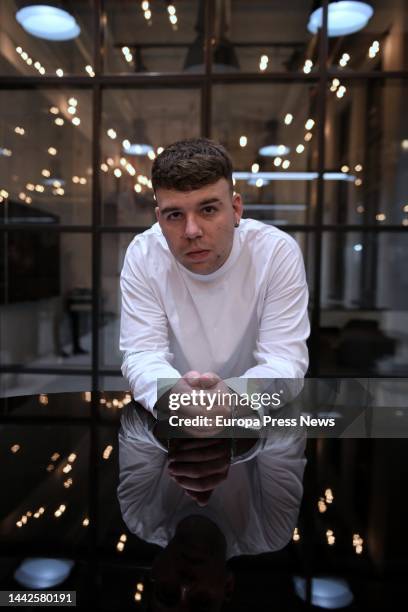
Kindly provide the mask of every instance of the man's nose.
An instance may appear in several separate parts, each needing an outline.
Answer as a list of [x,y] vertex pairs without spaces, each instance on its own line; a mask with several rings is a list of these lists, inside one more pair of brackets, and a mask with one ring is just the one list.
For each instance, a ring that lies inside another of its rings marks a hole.
[[202,236],[204,234],[203,233],[200,226],[195,217],[196,216],[187,216],[186,220],[185,231],[185,237],[191,239],[195,239]]

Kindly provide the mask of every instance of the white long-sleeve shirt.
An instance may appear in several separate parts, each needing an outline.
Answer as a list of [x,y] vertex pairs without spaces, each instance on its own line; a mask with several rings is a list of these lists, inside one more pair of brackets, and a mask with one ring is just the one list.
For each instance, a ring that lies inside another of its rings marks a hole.
[[269,379],[274,378],[303,378],[308,366],[308,354],[306,342],[310,329],[307,311],[308,293],[302,256],[297,243],[287,234],[276,228],[251,219],[243,219],[235,231],[233,244],[229,257],[219,269],[209,275],[200,275],[190,271],[177,261],[170,251],[158,223],[134,238],[127,250],[121,276],[122,307],[121,314],[120,349],[123,353],[122,373],[128,381],[133,397],[152,413],[157,399],[157,379],[179,379],[187,370],[213,371],[224,380],[233,377]]
[[215,489],[206,507],[199,507],[167,473],[167,452],[156,439],[149,424],[149,414],[143,415],[143,410],[130,404],[123,411],[119,436],[119,456],[120,472],[117,492],[123,519],[131,532],[146,541],[165,547],[174,535],[178,523],[186,516],[199,514],[213,520],[224,534],[227,544],[227,558],[244,554],[252,555],[279,550],[288,544],[296,526],[303,489],[302,481],[306,460],[304,456],[305,438],[301,436],[277,437],[262,441],[262,447],[255,456],[250,450],[249,455],[230,467],[228,478]]

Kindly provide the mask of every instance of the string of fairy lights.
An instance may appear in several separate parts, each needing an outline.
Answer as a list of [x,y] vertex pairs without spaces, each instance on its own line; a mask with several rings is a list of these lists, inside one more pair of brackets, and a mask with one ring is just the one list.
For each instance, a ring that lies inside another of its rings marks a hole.
[[[371,44],[363,58],[360,57],[355,63],[356,68],[360,66],[364,58],[371,60],[375,59],[380,52],[381,48],[380,42],[377,40],[373,40]],[[258,68],[260,72],[265,72],[272,63],[270,63],[270,57],[267,53],[263,53],[259,58],[258,63]],[[351,55],[347,52],[343,52],[337,62],[339,68],[343,68],[350,67]],[[313,59],[305,58],[302,70],[304,74],[308,74],[312,72],[314,65]]]
[[[322,496],[320,496],[317,502],[317,509],[319,514],[323,514],[327,512],[329,507],[332,506],[335,498],[331,488],[327,488]],[[360,555],[363,553],[363,545],[364,541],[359,533],[352,533],[351,545],[355,554]],[[323,540],[332,548],[336,543],[336,537],[333,528],[326,528],[323,535]],[[292,541],[296,543],[300,542],[301,538],[299,527],[295,527],[292,536]]]
[[[64,499],[56,506],[41,505],[32,509],[28,509],[21,515],[17,519],[15,524],[17,529],[29,528],[30,524],[42,518],[59,520],[63,518],[69,507],[68,501]],[[61,476],[62,482],[64,489],[68,489],[76,484],[73,477],[65,478],[65,475],[71,471],[78,458],[78,454],[72,451],[66,456],[55,450],[51,455],[47,467],[45,468],[47,472],[55,472]],[[100,405],[109,409],[116,409],[120,410],[131,401],[131,394],[127,392],[114,397],[102,393],[99,398]],[[144,582],[138,581],[133,594],[133,598],[136,603],[141,603],[144,590]],[[121,533],[115,546],[118,553],[122,553],[125,549],[128,535],[125,533]],[[111,459],[115,447],[111,444],[107,444],[102,452],[102,458],[105,462]],[[48,394],[43,393],[38,396],[38,404],[44,407],[50,405],[50,398]],[[10,452],[14,455],[24,453],[24,449],[22,445],[16,442],[10,446]],[[90,524],[89,517],[85,515],[80,518],[80,523],[83,528],[87,528]],[[86,403],[92,402],[92,392],[84,392],[81,399]]]
[[[364,540],[360,532],[355,531],[349,536],[337,536],[333,526],[334,519],[333,514],[330,510],[335,504],[335,496],[332,487],[326,487],[317,500],[316,509],[319,514],[327,514],[326,525],[318,527],[319,531],[317,535],[321,538],[321,542],[331,548],[340,545],[343,550],[345,544],[354,555],[362,556],[364,551]],[[69,502],[69,498],[63,498],[60,503],[48,504],[41,504],[37,502],[34,507],[26,508],[23,513],[18,515],[15,525],[18,530],[30,529],[31,525],[42,519],[44,523],[51,520],[59,520],[63,525],[65,520],[72,519],[72,514],[75,510],[75,505]],[[63,452],[55,449],[49,457],[46,470],[55,472],[62,478],[57,482],[61,482],[65,490],[79,483],[71,474],[67,479],[66,474],[71,473],[77,464],[80,455],[76,452]],[[120,410],[132,401],[131,393],[98,393],[98,401],[101,407],[115,410]],[[116,551],[119,555],[125,551],[128,541],[128,534],[122,532],[117,537],[115,544]],[[131,596],[137,604],[143,600],[144,588],[144,581],[138,581]],[[38,404],[43,407],[52,407],[53,395],[42,393],[37,396]],[[104,462],[111,460],[114,452],[114,446],[107,443],[100,456]],[[10,451],[13,455],[24,454],[24,446],[16,440],[10,447]],[[91,524],[88,515],[81,514],[78,518],[79,525],[85,529]],[[295,545],[302,541],[302,535],[298,525],[293,531],[292,540]],[[89,404],[92,400],[92,391],[87,391],[80,395],[83,402]],[[346,538],[350,537],[349,544]],[[51,471],[48,466],[53,466]]]
[[[148,26],[152,26],[153,22],[153,12],[152,14],[153,3],[147,0],[143,0],[140,4],[140,7]],[[176,7],[174,3],[170,2],[166,2],[167,7],[166,7],[168,18],[173,30],[177,30],[178,26],[178,19]]]
[[[46,469],[47,473],[56,470],[61,473],[64,488],[67,489],[74,485],[74,479],[71,477],[64,479],[65,475],[71,472],[78,458],[78,453],[70,452],[65,458],[60,452],[54,451],[51,455]],[[109,409],[121,409],[131,402],[131,394],[127,392],[117,397],[107,397],[102,393],[99,398],[99,404]],[[325,514],[334,503],[335,497],[332,488],[326,488],[323,494],[317,499],[317,510],[319,514]],[[29,519],[42,517],[46,511],[46,506],[41,506],[36,510],[28,510],[16,521],[16,525],[19,529],[28,524]],[[352,533],[352,543],[355,553],[359,555],[363,552],[363,539],[359,533]],[[336,542],[336,537],[332,528],[327,528],[324,534],[328,545],[333,546]],[[113,444],[107,444],[101,454],[103,460],[108,461],[112,456],[114,449]],[[64,501],[52,512],[56,518],[61,517],[68,507],[68,503]],[[117,552],[123,552],[127,539],[126,534],[121,534],[116,545]],[[15,455],[23,452],[22,445],[15,441],[10,447],[10,452]],[[39,394],[38,403],[43,406],[48,406],[50,401],[48,394]],[[292,537],[293,542],[299,542],[301,538],[299,527],[295,527]],[[92,399],[92,393],[88,391],[83,393],[82,398],[85,403],[90,403]],[[89,517],[84,517],[81,521],[82,526],[89,527]]]
[[[44,167],[41,171],[42,178],[37,181],[28,181],[16,192],[10,190],[10,186],[0,186],[0,204],[11,197],[16,197],[22,202],[29,205],[33,203],[33,197],[52,195],[56,197],[67,196],[67,187],[61,177],[52,177],[50,167]],[[117,156],[107,156],[100,165],[101,172],[106,175],[111,174],[117,181],[126,175],[134,179],[133,188],[137,195],[146,190],[151,192],[152,184],[146,172],[136,167],[144,164],[140,158],[137,165],[120,152]],[[306,122],[302,141],[293,147],[295,158],[290,159],[286,153],[288,147],[281,145],[272,161],[272,168],[287,171],[295,161],[296,157],[304,154],[313,138],[314,119],[309,118]],[[78,101],[73,95],[62,108],[53,104],[49,109],[55,126],[60,127],[70,124],[76,127],[81,125]],[[38,60],[34,60],[21,45],[14,48],[20,59],[42,75],[46,74],[47,70]],[[259,162],[255,161],[251,166],[253,178],[248,180],[248,185],[256,189],[265,188],[270,181],[256,176],[261,170]],[[348,174],[352,166],[358,175],[353,177],[354,187],[359,188],[363,186],[362,164],[358,162],[352,164],[342,164],[341,173]],[[329,86],[329,91],[339,99],[343,98],[347,92],[347,88],[338,77],[334,77]],[[173,28],[177,28],[178,19],[175,3],[167,2],[166,7],[168,19]],[[151,26],[153,17],[152,8],[153,4],[145,0],[139,4],[146,21]],[[376,58],[381,48],[379,40],[373,40],[369,47],[366,55],[369,60]],[[345,71],[353,61],[349,52],[342,52],[338,59],[338,66]],[[87,186],[88,180],[87,176],[75,174],[71,179],[71,184],[76,187]],[[267,71],[270,61],[269,56],[265,52],[259,57],[258,67],[261,72]],[[145,155],[151,162],[164,149],[160,145],[155,151],[152,146]],[[18,136],[28,138],[27,129],[21,125],[16,125],[13,132]],[[306,58],[302,69],[305,74],[310,73],[314,66],[312,59]],[[402,207],[402,225],[408,226],[408,205],[404,203]],[[129,47],[123,46],[122,53],[127,62],[132,62],[134,58]],[[11,158],[14,150],[10,147],[0,147],[0,156]],[[118,137],[118,130],[111,127],[106,130],[108,138],[115,141]],[[375,215],[375,220],[381,224],[387,220],[387,214],[380,210]],[[239,138],[239,147],[244,148],[250,144],[247,135],[243,134]],[[285,113],[284,126],[293,125],[294,117],[293,113]],[[59,150],[54,146],[48,146],[47,153],[51,158],[58,156]],[[365,207],[358,201],[354,207],[358,215],[365,213]],[[95,76],[92,65],[88,64],[83,68],[90,77]],[[122,147],[126,150],[130,145],[129,138],[122,137]],[[56,71],[57,76],[64,77],[64,71],[59,67]],[[408,142],[402,141],[401,146],[404,151],[408,147]],[[93,171],[88,169],[89,174]]]
[[[20,45],[15,48],[16,53],[25,64],[30,68],[37,71],[42,76],[46,75],[49,76],[53,74],[52,71],[48,70],[44,67],[40,61],[33,59]],[[95,77],[95,73],[93,69],[92,65],[88,64],[83,67],[83,70],[91,77]],[[55,76],[62,78],[64,75],[64,70],[59,67],[55,69]]]

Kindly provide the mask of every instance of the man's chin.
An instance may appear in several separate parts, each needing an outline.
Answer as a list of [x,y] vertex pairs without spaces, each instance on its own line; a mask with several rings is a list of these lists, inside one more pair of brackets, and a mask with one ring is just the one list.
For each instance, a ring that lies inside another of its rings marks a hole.
[[182,264],[185,268],[194,273],[202,275],[206,275],[210,274],[216,270],[215,266],[211,265],[207,262],[189,262],[183,261]]

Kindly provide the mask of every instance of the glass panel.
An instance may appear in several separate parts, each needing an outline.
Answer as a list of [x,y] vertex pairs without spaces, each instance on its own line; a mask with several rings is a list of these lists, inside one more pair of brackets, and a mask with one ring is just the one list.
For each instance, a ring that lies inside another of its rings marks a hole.
[[204,27],[205,21],[203,3],[196,0],[179,0],[173,4],[164,2],[130,2],[126,0],[108,0],[105,4],[106,8],[105,57],[105,71],[112,73],[169,72],[195,71],[199,65],[203,66]]
[[[89,389],[91,384],[90,377],[65,376],[54,377],[50,375],[35,375],[21,374],[26,386],[10,387],[4,398],[0,400],[0,414],[10,418],[27,417],[90,417],[91,392],[87,391],[82,393],[73,393],[81,387]],[[0,387],[6,378],[13,374],[1,374],[0,379]],[[38,394],[34,395],[36,389]],[[37,377],[37,382],[33,379]]]
[[[11,398],[23,396],[27,396],[37,393],[39,394],[34,402],[37,408],[38,414],[47,414],[48,409],[53,413],[54,403],[50,401],[56,393],[80,391],[88,391],[91,387],[91,379],[90,375],[83,375],[45,374],[29,374],[21,372],[8,372],[0,374],[0,397]],[[47,401],[39,395],[50,394]],[[20,414],[20,407],[26,405],[18,403],[18,414]],[[57,413],[60,415],[60,406]],[[26,414],[25,408],[23,414]]]
[[[56,6],[39,7],[34,5],[47,3],[28,2],[24,3],[11,0],[2,0],[0,6],[0,74],[15,76],[61,76],[69,74],[78,74],[92,76],[93,41],[93,0],[84,0],[80,2],[60,3],[59,12]],[[25,11],[18,11],[24,4],[26,5]],[[60,13],[63,7],[64,13]]]
[[92,114],[91,93],[83,90],[31,90],[27,91],[3,90],[0,95],[0,222],[14,223],[69,224],[86,224],[91,222],[91,181],[92,175],[91,158]]
[[322,311],[320,336],[321,340],[320,354],[321,372],[339,375],[408,375],[408,336],[406,332],[408,324],[408,275],[405,263],[407,238],[404,233],[328,233],[324,234],[322,258]]
[[[99,414],[104,421],[115,421],[119,422],[121,417],[122,411],[126,405],[132,401],[131,393],[127,390],[128,386],[122,377],[122,379],[117,378],[118,381],[121,380],[125,383],[122,386],[124,390],[119,390],[119,385],[110,387],[105,384],[106,391],[101,392],[99,403]],[[111,391],[108,389],[116,389],[116,391]],[[109,379],[105,376],[105,382]]]
[[[364,1],[360,7],[350,5],[343,9],[341,21],[339,9],[334,2],[329,14],[329,59],[331,64],[346,74],[350,70],[361,71],[406,70],[408,66],[408,56],[406,48],[406,41],[408,30],[408,4],[399,0],[370,0],[370,2]],[[351,27],[354,22],[355,28]]]
[[199,91],[194,89],[141,89],[139,90],[115,90],[105,92],[103,103],[102,153],[103,159],[101,166],[104,223],[108,225],[131,225],[149,228],[155,221],[154,202],[150,182],[151,164],[159,147],[163,147],[177,140],[200,136],[200,98]]
[[372,79],[364,81],[345,83],[345,92],[340,99],[334,91],[328,95],[327,119],[326,170],[343,173],[347,180],[326,184],[324,222],[336,224],[376,224],[380,225],[395,224],[408,225],[408,184],[407,177],[408,143],[408,126],[405,109],[408,86],[406,81],[381,81]]
[[213,89],[213,137],[224,144],[232,156],[235,169],[236,189],[242,194],[246,207],[246,215],[275,225],[313,223],[313,211],[316,204],[317,130],[316,84],[283,84],[271,85],[216,85]]
[[68,557],[81,549],[86,543],[88,532],[82,522],[88,516],[89,466],[89,429],[82,426],[54,425],[40,426],[8,425],[2,427],[3,468],[1,472],[1,489],[8,492],[2,499],[0,518],[1,522],[0,539],[2,546],[13,544],[15,554],[25,550],[43,551],[42,556],[47,556],[46,551],[64,551]]
[[313,301],[314,270],[314,242],[315,240],[313,234],[308,232],[294,231],[289,231],[288,233],[297,243],[301,250],[303,257],[305,267],[307,284],[308,284],[309,294],[309,310]]
[[[112,373],[109,375],[100,375],[99,380],[99,388],[108,391],[128,392],[129,386],[127,382],[123,377],[120,370],[121,360],[120,355],[116,355],[116,358],[111,360],[116,362],[116,368],[112,369]],[[119,341],[117,336],[117,345],[111,347],[116,351],[119,345]]]
[[91,360],[92,305],[91,300],[91,240],[90,235],[62,233],[55,231],[40,231],[21,230],[0,233],[0,311],[1,361],[3,365],[14,364],[36,367],[48,365],[64,367],[89,367]]
[[[105,324],[100,331],[100,368],[113,367],[120,369],[122,359],[119,347],[121,297],[120,292],[120,276],[127,248],[134,237],[134,234],[122,233],[103,233],[102,238],[102,290],[105,300],[104,312]],[[101,388],[106,390],[121,389],[127,390],[127,383],[121,378],[104,377]]]
[[232,3],[218,3],[218,11],[216,17],[216,26],[224,36],[223,46],[219,51],[219,56],[225,55],[231,60],[227,63],[219,61],[221,71],[263,72],[274,71],[302,71],[309,73],[317,68],[319,47],[317,34],[308,30],[311,3],[300,0],[290,0],[284,3],[278,0],[263,0],[253,3],[240,0],[232,0]]

